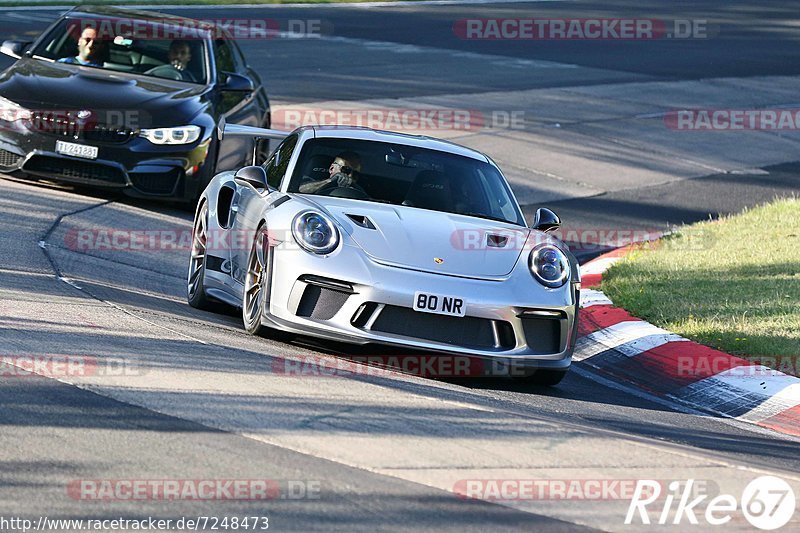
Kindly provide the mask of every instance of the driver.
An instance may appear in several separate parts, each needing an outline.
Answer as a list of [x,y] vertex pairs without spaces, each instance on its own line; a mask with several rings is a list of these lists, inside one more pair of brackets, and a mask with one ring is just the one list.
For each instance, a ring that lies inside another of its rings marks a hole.
[[331,190],[340,187],[353,188],[358,190],[364,192],[357,182],[362,167],[360,156],[354,152],[349,151],[338,154],[329,167],[329,178],[317,181],[311,181],[300,185],[299,192],[304,193],[317,193],[324,189]]
[[184,40],[174,40],[171,44],[168,53],[168,59],[170,64],[180,75],[184,81],[195,81],[194,77],[191,72],[187,70],[188,65],[192,58],[190,44]]

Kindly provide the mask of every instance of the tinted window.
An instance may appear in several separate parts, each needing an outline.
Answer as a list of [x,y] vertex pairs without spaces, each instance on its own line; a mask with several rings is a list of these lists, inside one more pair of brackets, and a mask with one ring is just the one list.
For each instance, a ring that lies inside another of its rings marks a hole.
[[223,72],[236,72],[236,68],[232,49],[228,42],[223,39],[217,39],[214,46],[216,67],[217,71],[217,79],[222,81]]
[[[286,172],[294,149],[297,143],[298,136],[294,135],[284,140],[282,144],[278,147],[265,165],[267,172],[267,176],[268,184],[273,188],[278,189],[281,181]],[[276,154],[278,155],[278,165],[275,164]]]

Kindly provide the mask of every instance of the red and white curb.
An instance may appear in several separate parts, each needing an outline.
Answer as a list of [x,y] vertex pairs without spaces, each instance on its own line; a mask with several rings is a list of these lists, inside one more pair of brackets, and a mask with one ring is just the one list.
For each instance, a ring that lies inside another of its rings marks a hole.
[[605,270],[629,253],[629,246],[605,254],[581,266],[582,284],[579,335],[573,359],[604,377],[624,382],[653,395],[720,416],[733,418],[790,435],[800,436],[800,379],[767,367],[688,340],[633,316],[613,304],[597,287]]

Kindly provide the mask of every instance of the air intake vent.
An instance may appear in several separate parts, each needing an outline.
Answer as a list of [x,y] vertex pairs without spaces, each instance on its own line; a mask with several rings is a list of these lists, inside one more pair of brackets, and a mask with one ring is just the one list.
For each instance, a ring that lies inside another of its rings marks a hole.
[[349,218],[356,224],[361,227],[369,229],[376,229],[374,225],[368,217],[361,215],[347,214],[348,218]]
[[487,246],[490,247],[501,248],[505,247],[508,241],[508,237],[506,236],[491,234],[487,234]]

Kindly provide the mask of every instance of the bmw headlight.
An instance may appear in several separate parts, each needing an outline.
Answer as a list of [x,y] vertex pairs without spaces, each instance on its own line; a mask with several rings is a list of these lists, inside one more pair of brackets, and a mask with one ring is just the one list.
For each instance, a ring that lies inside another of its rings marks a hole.
[[14,102],[3,97],[0,97],[0,120],[11,122],[22,119],[23,120],[29,120],[31,117],[31,112]]
[[560,249],[553,245],[547,244],[543,244],[533,249],[529,257],[529,267],[533,275],[539,282],[547,287],[554,288],[561,287],[568,280],[570,273],[570,265],[566,256]]
[[332,252],[337,246],[339,242],[339,233],[333,222],[325,216],[317,212],[311,211],[305,211],[295,216],[292,227],[292,232],[295,239],[301,247],[310,252],[317,254],[326,254]]
[[179,145],[192,143],[200,137],[201,127],[193,125],[166,128],[144,129],[140,130],[139,135],[145,138],[152,143],[158,145]]

